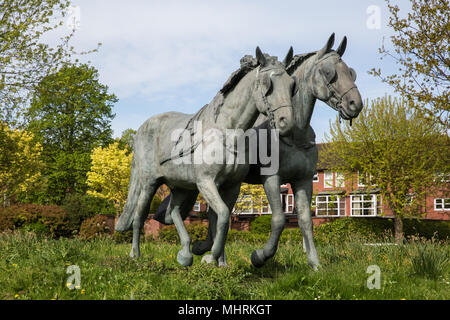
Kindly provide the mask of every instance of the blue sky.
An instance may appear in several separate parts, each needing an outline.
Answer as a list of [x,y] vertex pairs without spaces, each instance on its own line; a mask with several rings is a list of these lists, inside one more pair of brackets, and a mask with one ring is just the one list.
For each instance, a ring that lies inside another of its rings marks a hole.
[[[292,44],[295,54],[319,50],[333,31],[336,35],[335,49],[345,34],[349,40],[343,60],[355,69],[358,75],[356,83],[364,100],[393,93],[389,87],[366,72],[374,67],[391,72],[395,71],[395,64],[387,59],[380,60],[378,50],[384,38],[387,45],[392,31],[387,27],[388,11],[384,1],[377,0],[271,1],[207,1],[79,0],[73,0],[73,4],[80,8],[80,28],[76,33],[73,43],[78,50],[93,49],[98,42],[102,43],[99,52],[91,54],[86,58],[99,70],[101,82],[109,86],[110,92],[115,93],[120,101],[113,107],[116,116],[112,123],[115,136],[120,136],[123,130],[130,128],[137,129],[147,119],[155,114],[171,111],[194,113],[212,99],[231,73],[238,67],[240,58],[248,53],[254,55],[256,46],[260,46],[263,51],[283,59]],[[311,123],[316,132],[318,142],[323,141],[324,133],[329,131],[329,121],[336,118],[335,111],[318,101]],[[369,29],[366,22],[374,16],[366,11],[373,5],[380,7],[380,29]],[[407,5],[407,0],[399,1],[401,9]]]

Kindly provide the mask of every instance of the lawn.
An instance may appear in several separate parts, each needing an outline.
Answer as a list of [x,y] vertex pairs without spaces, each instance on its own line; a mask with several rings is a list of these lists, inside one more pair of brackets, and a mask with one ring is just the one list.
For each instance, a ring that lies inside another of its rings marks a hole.
[[[194,264],[188,268],[182,267],[175,261],[179,245],[159,241],[142,243],[142,257],[136,260],[128,258],[130,244],[119,244],[108,238],[87,241],[63,238],[57,240],[38,237],[30,233],[0,233],[0,299],[242,299],[418,299],[450,299],[449,242],[426,241],[417,239],[402,245],[370,246],[360,241],[347,241],[336,243],[319,243],[318,250],[322,266],[316,273],[308,266],[306,257],[300,245],[291,241],[281,243],[275,257],[259,270],[251,266],[250,255],[254,249],[261,247],[261,243],[248,243],[240,241],[227,242],[228,267],[220,268],[200,263],[201,257],[195,257]],[[368,274],[366,269],[371,265],[377,265],[381,270],[380,289],[368,289],[367,284]],[[70,274],[65,273],[70,265],[79,265],[81,277],[80,288],[70,290],[66,284]]]

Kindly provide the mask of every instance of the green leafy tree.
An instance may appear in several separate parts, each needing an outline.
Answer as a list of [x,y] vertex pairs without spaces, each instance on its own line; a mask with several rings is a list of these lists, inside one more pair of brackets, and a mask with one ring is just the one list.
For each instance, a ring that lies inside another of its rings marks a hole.
[[44,77],[55,72],[76,53],[70,43],[74,32],[67,31],[67,35],[61,39],[55,47],[51,47],[42,40],[49,33],[63,26],[67,10],[70,4],[70,0],[1,0],[0,5],[0,119],[11,125],[17,120],[22,108],[27,106],[35,85],[39,84]]
[[43,157],[46,164],[46,169],[44,173],[48,180],[48,188],[45,192],[48,201],[59,204],[67,192],[75,192],[82,193],[86,191],[86,174],[89,170],[91,163],[90,155],[92,150],[100,145],[108,145],[112,140],[111,120],[115,117],[112,111],[113,104],[118,100],[114,94],[108,93],[108,87],[98,82],[98,71],[93,67],[84,64],[80,65],[66,65],[57,72],[45,77],[36,88],[31,105],[26,114],[28,121],[28,129],[35,134],[36,138],[43,146]]
[[403,97],[410,101],[411,105],[425,115],[440,122],[447,129],[449,128],[450,94],[450,58],[449,54],[450,22],[449,18],[450,4],[449,0],[411,0],[411,8],[409,12],[402,15],[398,6],[393,4],[391,0],[386,0],[390,14],[388,26],[393,29],[394,34],[391,38],[393,49],[388,49],[383,45],[380,49],[380,53],[393,59],[399,67],[397,73],[387,74],[378,69],[372,69],[371,74],[375,75],[391,86]]
[[348,123],[342,124],[337,120],[331,124],[330,133],[325,139],[330,143],[325,146],[322,156],[324,160],[331,165],[331,170],[345,173],[347,179],[352,179],[356,171],[364,174],[361,182],[378,190],[383,199],[383,203],[391,209],[394,215],[396,241],[400,241],[403,237],[403,217],[418,217],[426,213],[424,203],[426,195],[438,190],[448,190],[448,185],[437,175],[450,173],[449,159],[450,143],[448,135],[442,133],[442,127],[437,123],[423,117],[421,113],[414,109],[404,100],[399,100],[385,97],[371,101],[370,106],[365,107],[359,116],[354,120],[352,128]]
[[130,128],[123,131],[120,139],[118,139],[119,147],[122,149],[128,149],[126,150],[130,153],[133,152],[134,144],[134,138],[136,134],[136,130]]

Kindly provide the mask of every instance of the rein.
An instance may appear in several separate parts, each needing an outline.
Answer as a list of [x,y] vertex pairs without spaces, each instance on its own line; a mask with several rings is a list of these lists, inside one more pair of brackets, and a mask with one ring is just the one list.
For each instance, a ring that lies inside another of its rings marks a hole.
[[[342,108],[342,103],[343,99],[348,92],[353,89],[358,87],[354,85],[347,89],[342,95],[338,93],[338,91],[332,83],[331,81],[328,81],[323,73],[319,67],[319,72],[321,75],[330,93],[330,95],[326,102],[327,104],[333,97],[336,99],[336,103],[334,103],[334,108],[338,111],[339,115],[339,121],[341,124],[341,114],[343,107]],[[324,60],[332,56],[330,55],[320,60],[319,60],[314,63],[315,66]],[[352,124],[352,119],[350,119],[350,127]]]
[[264,70],[259,69],[257,72],[257,77],[258,81],[257,82],[260,90],[261,96],[263,102],[266,107],[267,112],[267,116],[269,119],[269,124],[271,129],[276,129],[274,116],[275,112],[282,108],[288,107],[292,109],[293,109],[293,105],[292,104],[288,105],[282,105],[275,108],[273,108],[273,106],[268,100],[266,95],[264,94],[263,89],[261,84],[261,80],[259,77],[259,73],[262,72],[266,72],[274,69],[276,68],[268,68]]

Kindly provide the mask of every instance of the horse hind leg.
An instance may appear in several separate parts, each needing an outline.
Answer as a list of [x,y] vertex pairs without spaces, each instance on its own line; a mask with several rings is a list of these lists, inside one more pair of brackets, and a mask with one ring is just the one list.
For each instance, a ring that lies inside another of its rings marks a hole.
[[130,253],[130,257],[134,258],[138,258],[140,255],[140,237],[141,229],[143,228],[146,217],[147,218],[149,211],[151,202],[157,189],[160,185],[153,185],[142,189],[139,195],[135,212],[132,225],[133,231],[132,247]]
[[199,240],[194,242],[192,246],[192,252],[196,255],[202,255],[207,252],[210,251],[213,245],[213,242],[216,232],[217,215],[211,207],[209,207],[208,212],[208,229],[207,238],[204,240]]

